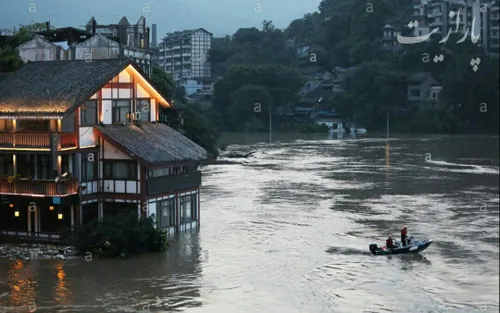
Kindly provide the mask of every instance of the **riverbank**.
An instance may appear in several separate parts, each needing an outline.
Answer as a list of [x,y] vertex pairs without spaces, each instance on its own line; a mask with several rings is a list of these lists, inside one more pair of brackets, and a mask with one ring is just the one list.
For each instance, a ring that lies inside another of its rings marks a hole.
[[69,246],[59,246],[48,244],[22,243],[4,243],[0,245],[0,259],[13,260],[22,260],[26,261],[33,260],[53,260],[57,259],[60,260],[80,258],[73,247]]

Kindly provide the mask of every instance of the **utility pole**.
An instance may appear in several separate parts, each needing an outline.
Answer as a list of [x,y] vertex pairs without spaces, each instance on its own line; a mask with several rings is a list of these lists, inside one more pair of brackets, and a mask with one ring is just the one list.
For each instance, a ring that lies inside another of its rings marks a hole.
[[273,142],[272,141],[272,116],[271,112],[272,108],[273,107],[269,106],[269,143]]
[[386,130],[387,128],[387,141],[389,138],[389,113],[387,113]]

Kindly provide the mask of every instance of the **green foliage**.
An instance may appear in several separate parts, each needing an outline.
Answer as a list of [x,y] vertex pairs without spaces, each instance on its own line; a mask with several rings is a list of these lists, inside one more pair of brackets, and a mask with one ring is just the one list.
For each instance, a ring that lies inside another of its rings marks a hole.
[[162,231],[156,228],[152,217],[146,218],[142,216],[139,220],[136,215],[123,213],[115,216],[106,217],[101,221],[94,221],[76,229],[74,243],[78,252],[82,255],[88,252],[99,258],[120,256],[122,254],[128,255],[142,253],[150,251],[164,251],[167,246],[166,234]]
[[[185,136],[202,147],[215,158],[219,153],[218,147],[220,138],[220,134],[213,124],[196,105],[189,105],[186,103],[185,92],[184,88],[177,88],[170,74],[166,73],[163,69],[154,67],[151,79],[155,85],[164,96],[175,101],[175,107],[183,108],[183,113],[184,123],[183,132]],[[174,118],[175,115],[172,109],[162,109],[169,118]]]
[[299,130],[300,133],[327,133],[329,129],[328,126],[327,126],[323,124],[317,125],[319,124],[305,124],[301,126]]
[[[275,106],[297,103],[297,93],[303,81],[292,72],[304,66],[318,65],[328,71],[334,66],[358,68],[343,84],[344,94],[338,95],[326,105],[334,109],[345,119],[373,130],[385,128],[387,114],[391,115],[391,123],[397,129],[408,131],[448,133],[461,132],[498,132],[499,80],[499,60],[486,55],[483,49],[467,40],[462,43],[455,43],[464,35],[453,33],[445,45],[439,43],[440,38],[433,37],[426,42],[415,45],[403,45],[400,53],[395,55],[383,50],[381,44],[384,25],[389,24],[402,28],[401,35],[412,36],[411,30],[404,26],[412,19],[412,2],[405,0],[381,0],[372,6],[364,0],[322,0],[319,6],[319,11],[295,20],[283,31],[277,29],[268,21],[263,21],[263,29],[241,28],[232,36],[214,40],[214,46],[210,52],[217,77],[222,77],[215,85],[212,109],[227,123],[217,123],[223,130],[246,129],[246,123],[253,123],[256,117],[265,125],[267,114],[256,115],[251,113],[248,103],[254,101]],[[414,104],[407,100],[407,78],[414,72],[429,72],[442,88],[437,104],[420,103]],[[294,49],[286,48],[287,39],[299,44],[306,42],[313,44],[310,53],[315,53],[317,62],[312,65],[310,58],[296,58]],[[477,56],[482,60],[477,72],[472,71],[469,61]],[[437,64],[431,61],[438,54],[445,55],[445,61]]]
[[21,25],[19,29],[12,38],[6,39],[4,43],[0,47],[0,72],[12,72],[16,70],[21,67],[24,63],[21,58],[20,58],[16,49],[18,46],[32,39],[35,33],[39,31],[46,30],[46,23],[38,23],[32,22],[31,24],[25,25]]

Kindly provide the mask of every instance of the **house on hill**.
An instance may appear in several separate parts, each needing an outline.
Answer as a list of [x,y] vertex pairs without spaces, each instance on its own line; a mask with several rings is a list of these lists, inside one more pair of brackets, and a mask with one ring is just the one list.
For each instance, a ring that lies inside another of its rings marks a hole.
[[69,61],[29,62],[3,79],[0,90],[0,229],[5,234],[57,239],[59,230],[72,230],[77,224],[82,224],[121,212],[142,216],[155,215],[159,227],[167,230],[169,234],[198,227],[200,222],[200,195],[201,175],[197,164],[207,156],[205,150],[165,124],[159,122],[159,108],[172,108],[171,103],[159,92],[139,66],[129,59],[102,59],[89,62],[83,60]]
[[425,102],[429,100],[437,100],[441,88],[434,88],[439,87],[436,79],[430,73],[424,72],[418,72],[416,73],[412,73],[406,80],[407,84],[407,101],[415,103],[421,103]]

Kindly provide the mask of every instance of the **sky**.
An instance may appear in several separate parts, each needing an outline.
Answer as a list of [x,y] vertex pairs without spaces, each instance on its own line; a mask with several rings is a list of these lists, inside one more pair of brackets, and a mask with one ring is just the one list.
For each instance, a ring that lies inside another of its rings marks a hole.
[[301,18],[304,14],[316,11],[321,0],[0,0],[0,29],[10,29],[21,24],[28,24],[32,21],[39,22],[50,20],[52,25],[56,27],[66,27],[70,26],[83,28],[93,15],[98,24],[116,24],[122,16],[126,16],[130,23],[136,23],[141,15],[145,16],[147,25],[157,24],[158,41],[168,32],[178,31],[185,29],[204,28],[211,32],[217,37],[231,35],[239,28],[256,27],[261,29],[262,20],[272,20],[276,28],[286,28],[294,19]]

